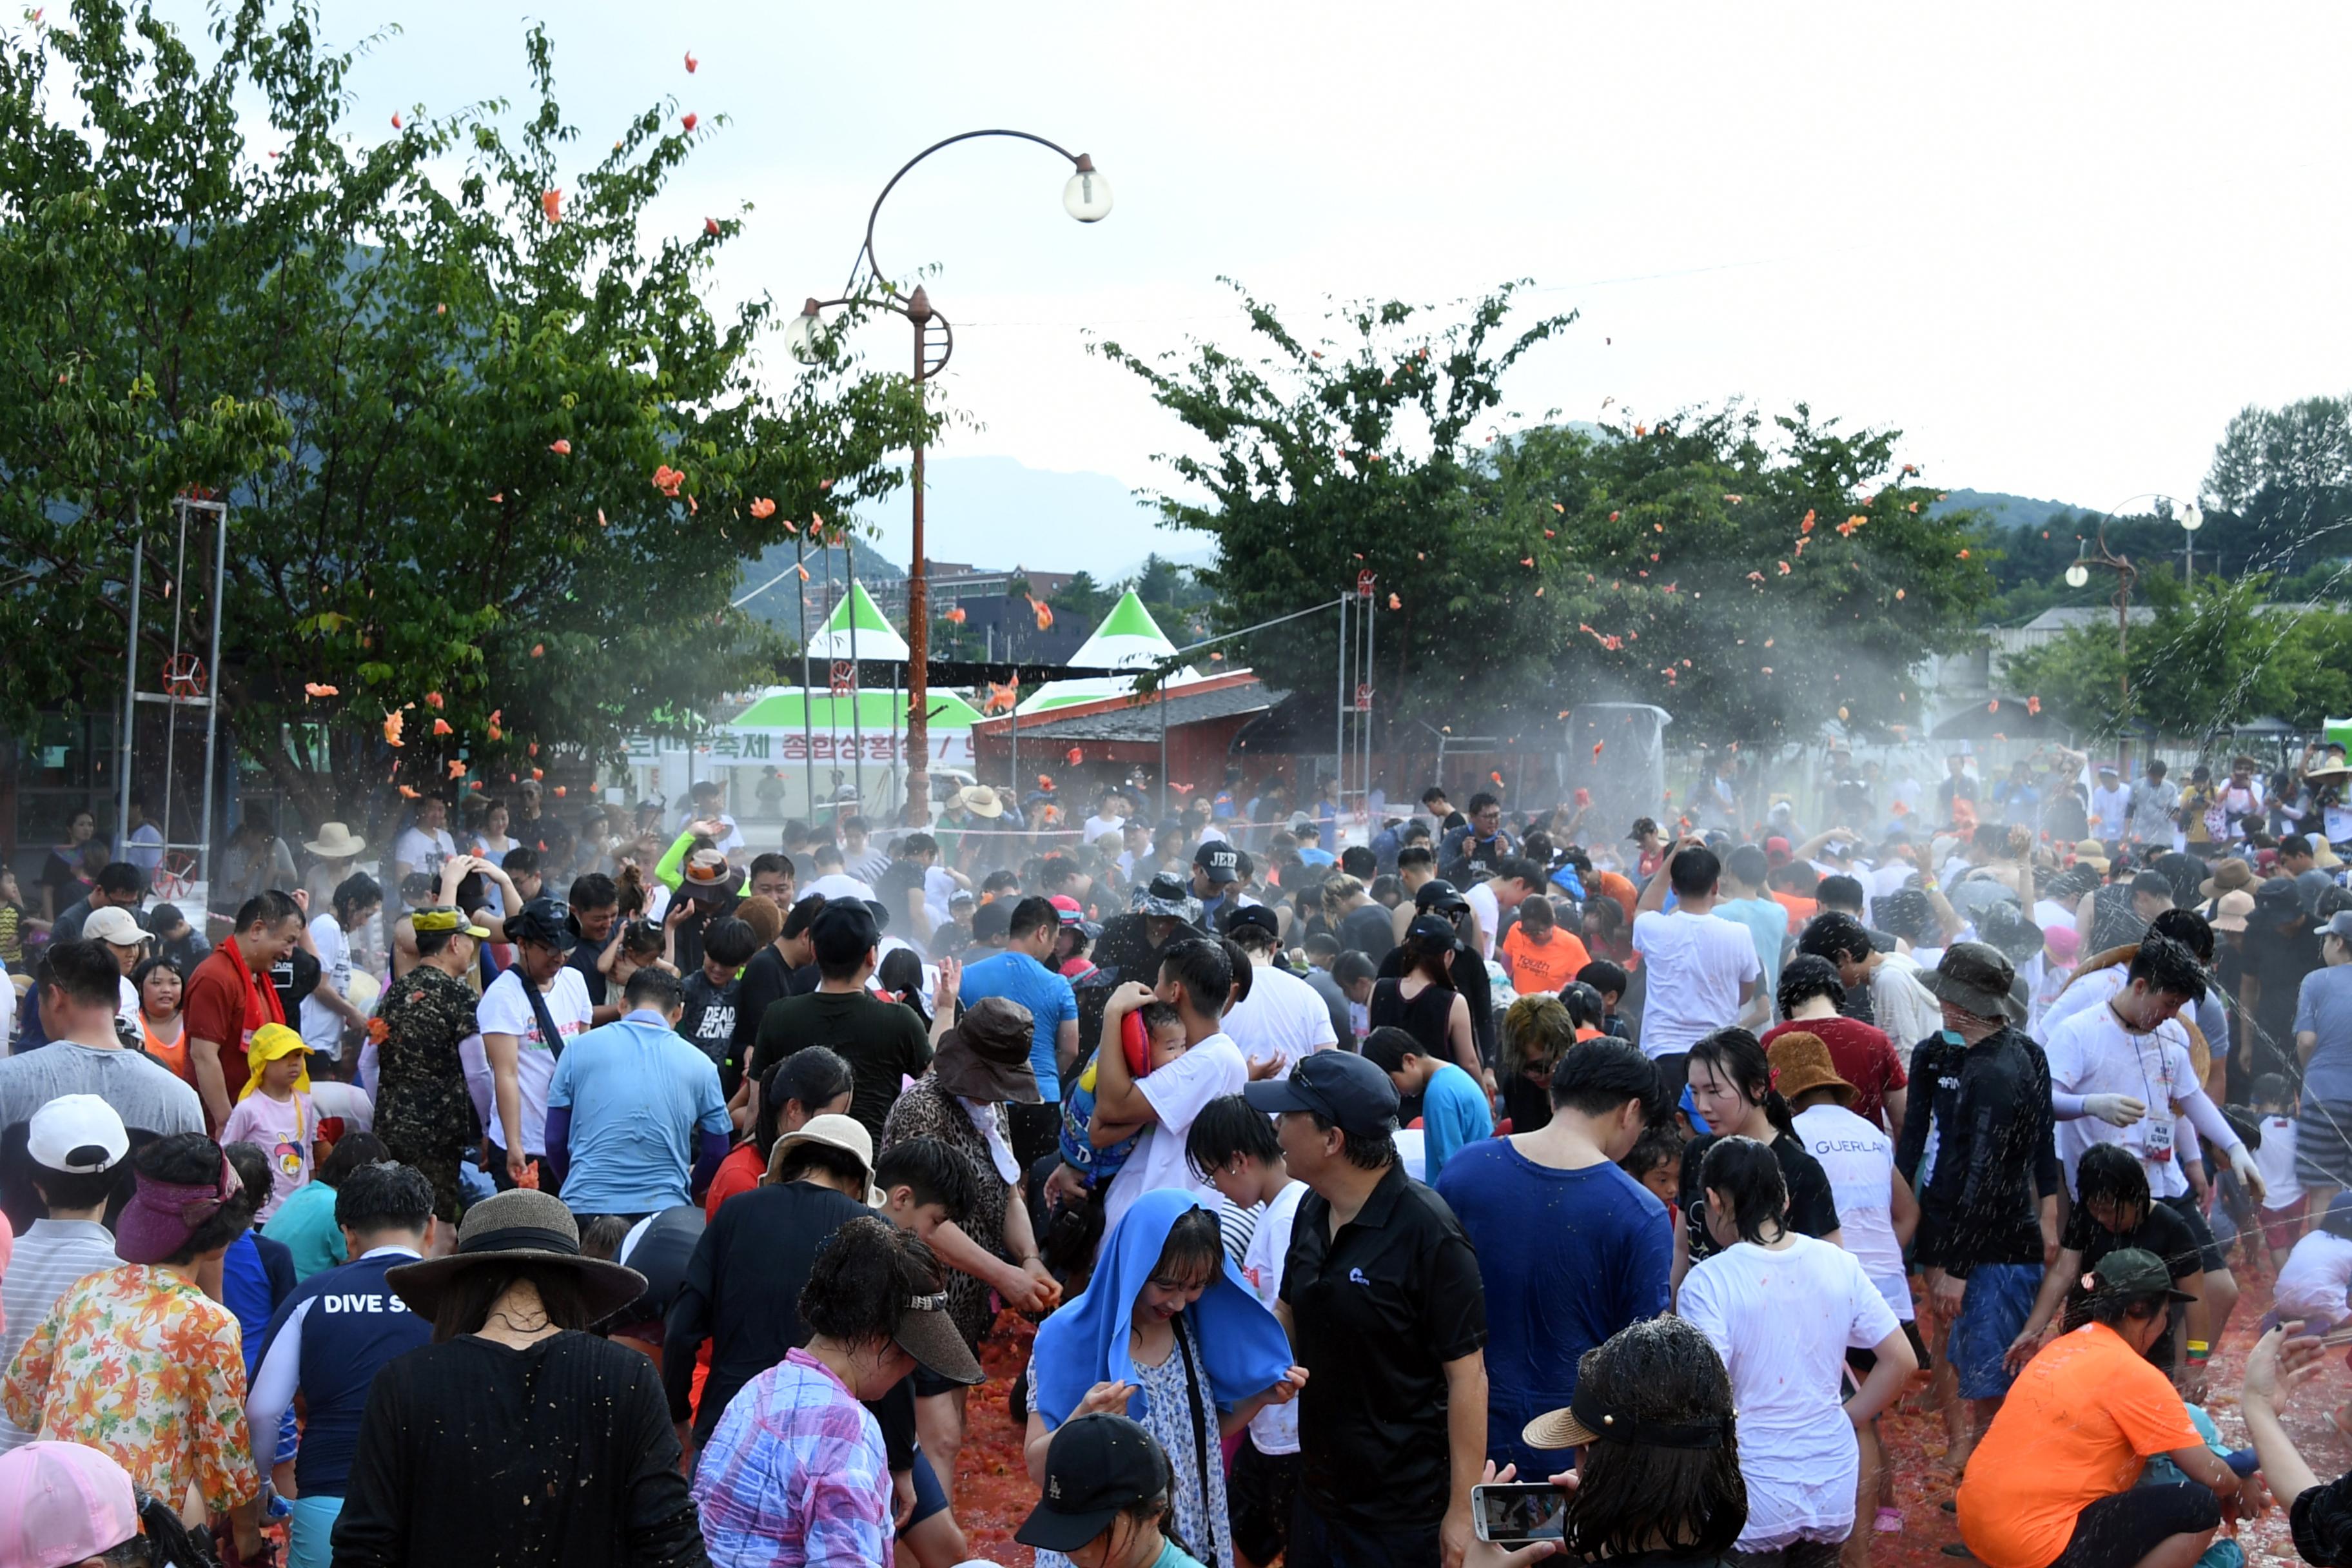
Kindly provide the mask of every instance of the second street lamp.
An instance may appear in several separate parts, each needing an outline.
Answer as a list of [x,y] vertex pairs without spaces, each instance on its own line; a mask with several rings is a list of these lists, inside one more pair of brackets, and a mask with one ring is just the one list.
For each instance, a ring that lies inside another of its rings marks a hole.
[[[830,308],[878,306],[908,319],[916,332],[912,376],[918,389],[942,371],[953,351],[952,327],[919,286],[902,302],[874,256],[874,228],[884,201],[908,172],[933,153],[955,143],[983,137],[1009,137],[1043,145],[1069,161],[1073,171],[1063,190],[1063,205],[1072,218],[1089,225],[1107,217],[1112,207],[1111,185],[1087,153],[1074,153],[1054,142],[1026,132],[993,128],[961,133],[930,145],[903,164],[885,185],[872,206],[861,248],[842,298],[827,300],[808,298],[802,312],[783,328],[786,349],[803,363],[820,355],[824,333],[821,312]],[[912,449],[910,466],[912,530],[908,583],[908,696],[904,824],[918,826],[929,823],[928,659],[929,639],[924,510],[925,447],[919,441]],[[868,273],[879,294],[864,294],[857,288],[860,271]]]

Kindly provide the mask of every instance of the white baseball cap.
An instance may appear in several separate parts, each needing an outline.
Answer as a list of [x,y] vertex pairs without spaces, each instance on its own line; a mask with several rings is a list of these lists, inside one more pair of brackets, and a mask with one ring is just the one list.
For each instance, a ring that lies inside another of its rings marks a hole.
[[103,941],[112,945],[128,947],[144,944],[149,935],[127,910],[110,906],[92,911],[87,918],[82,930],[83,939]]
[[35,1112],[28,1124],[28,1152],[35,1163],[50,1170],[79,1173],[97,1173],[110,1169],[125,1157],[129,1149],[126,1127],[117,1110],[100,1096],[77,1092],[52,1099]]

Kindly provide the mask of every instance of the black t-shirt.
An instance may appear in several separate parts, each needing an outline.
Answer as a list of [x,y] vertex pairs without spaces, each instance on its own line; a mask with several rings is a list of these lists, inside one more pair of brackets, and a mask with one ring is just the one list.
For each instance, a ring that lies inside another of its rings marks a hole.
[[[2284,1062],[2294,1059],[2294,1021],[2303,979],[2320,966],[2318,932],[2304,916],[2289,931],[2250,922],[2243,940],[2243,974],[2255,980],[2259,987],[2255,1009],[2255,1028],[2267,1039],[2254,1042],[2254,1049],[2273,1052]],[[2278,1064],[2257,1058],[2257,1071],[2277,1070]]]
[[592,1007],[606,1005],[609,988],[607,975],[597,967],[604,944],[580,941],[566,958],[566,966],[578,972],[582,976]]
[[721,1068],[723,1086],[731,1091],[732,1083],[740,1079],[740,1060],[734,1054],[741,980],[734,977],[723,985],[714,985],[701,969],[686,975],[682,987],[685,1011],[676,1031],[698,1047]]
[[920,893],[925,885],[925,867],[916,862],[905,859],[896,859],[891,862],[874,884],[879,900],[888,909],[892,923],[902,925],[911,931],[911,917],[906,894],[909,891]]
[[1343,951],[1361,952],[1377,965],[1395,947],[1391,911],[1376,902],[1368,902],[1344,915],[1335,934]]
[[2085,1206],[2078,1203],[2072,1206],[2062,1237],[2062,1247],[2082,1254],[2085,1271],[2095,1270],[2112,1252],[2126,1248],[2142,1248],[2165,1261],[2175,1281],[2199,1274],[2203,1269],[2200,1247],[2187,1222],[2164,1204],[2150,1203],[2146,1217],[2131,1231],[2117,1233],[2095,1220]]
[[1329,1202],[1311,1191],[1300,1200],[1280,1291],[1293,1316],[1297,1360],[1310,1373],[1309,1390],[1298,1402],[1302,1488],[1318,1513],[1366,1531],[1421,1527],[1437,1523],[1447,1507],[1450,1483],[1445,1363],[1483,1349],[1487,1338],[1482,1283],[1472,1245],[1441,1196],[1391,1164],[1353,1220],[1331,1236]]
[[[1823,1168],[1798,1138],[1783,1134],[1768,1144],[1780,1166],[1788,1198],[1789,1224],[1793,1230],[1819,1239],[1837,1230],[1840,1223],[1832,1190]],[[1723,1134],[1711,1134],[1693,1140],[1684,1150],[1678,1198],[1684,1213],[1690,1261],[1694,1264],[1721,1250],[1706,1227],[1701,1170],[1706,1152]]]
[[824,1046],[838,1053],[853,1069],[854,1086],[850,1110],[879,1145],[885,1119],[899,1095],[902,1077],[919,1077],[930,1064],[931,1049],[922,1021],[914,1010],[898,1002],[885,1002],[860,992],[821,992],[789,997],[768,1006],[761,1022],[748,1069],[756,1080],[784,1057],[808,1046]]
[[814,989],[814,966],[810,964],[811,984],[804,987],[795,984],[795,973],[772,942],[753,955],[740,973],[736,1005],[733,1058],[740,1065],[748,1061],[756,1041],[760,1023],[768,1006],[785,997]]

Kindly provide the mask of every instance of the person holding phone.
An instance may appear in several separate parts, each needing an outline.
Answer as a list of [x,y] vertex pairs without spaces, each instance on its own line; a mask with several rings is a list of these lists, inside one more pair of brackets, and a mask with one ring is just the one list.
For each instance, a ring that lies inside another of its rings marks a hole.
[[[1711,1568],[1725,1563],[1748,1521],[1748,1491],[1742,1476],[1731,1381],[1722,1359],[1703,1332],[1682,1318],[1658,1317],[1630,1324],[1580,1359],[1573,1404],[1530,1420],[1520,1436],[1531,1450],[1582,1448],[1580,1467],[1548,1479],[1563,1499],[1558,1535],[1514,1550],[1487,1530],[1468,1547],[1465,1568],[1512,1568],[1564,1552],[1588,1561],[1608,1561],[1622,1568]],[[1489,1466],[1478,1492],[1515,1479],[1514,1468]]]

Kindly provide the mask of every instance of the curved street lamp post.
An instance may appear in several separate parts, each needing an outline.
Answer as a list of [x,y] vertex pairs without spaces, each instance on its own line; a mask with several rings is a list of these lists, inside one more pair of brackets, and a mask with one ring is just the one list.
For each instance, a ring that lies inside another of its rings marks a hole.
[[[887,183],[871,208],[863,244],[841,298],[825,300],[808,298],[802,312],[784,328],[786,347],[803,363],[818,356],[824,331],[820,314],[830,308],[879,306],[908,320],[915,331],[913,379],[918,387],[940,374],[952,355],[953,331],[949,320],[931,306],[926,289],[919,285],[902,304],[874,256],[874,230],[883,203],[904,176],[926,158],[948,146],[982,137],[1009,137],[1038,143],[1069,160],[1074,169],[1062,192],[1065,208],[1075,220],[1091,225],[1108,216],[1113,204],[1110,184],[1086,153],[1073,153],[1055,142],[1025,132],[998,129],[964,132],[932,144],[907,162]],[[912,448],[910,473],[912,530],[907,605],[908,657],[904,824],[917,827],[929,822],[928,734],[928,591],[925,544],[925,446],[919,440]],[[882,290],[879,298],[856,292],[860,271],[867,272]]]
[[[2115,571],[2118,582],[2114,598],[2117,610],[2121,708],[2118,713],[2119,721],[2128,715],[2131,696],[2128,660],[2128,613],[2132,585],[2139,573],[2127,557],[2114,553],[2105,538],[2104,524],[2124,506],[2143,500],[2170,500],[2174,499],[2161,492],[2150,492],[2129,499],[2102,513],[2096,538],[2097,553],[2093,555],[2091,540],[2078,540],[2078,558],[2066,568],[2063,576],[2068,586],[2079,589],[2086,585],[2093,567]],[[2184,550],[2193,551],[2193,533],[2203,525],[2202,509],[2193,499],[2181,503],[2178,518],[2189,542]],[[2192,555],[2185,557],[2185,571],[2194,563]]]

